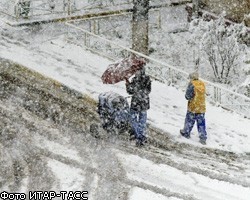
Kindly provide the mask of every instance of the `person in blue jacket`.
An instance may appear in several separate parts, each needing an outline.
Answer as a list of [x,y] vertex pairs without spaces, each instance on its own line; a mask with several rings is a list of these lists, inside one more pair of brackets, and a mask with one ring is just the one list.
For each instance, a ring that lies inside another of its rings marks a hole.
[[187,138],[190,138],[190,133],[193,127],[195,122],[197,123],[198,132],[199,132],[200,143],[202,144],[206,144],[207,136],[206,128],[205,115],[206,109],[205,98],[206,90],[205,85],[203,81],[199,80],[199,74],[195,72],[189,75],[190,82],[187,88],[186,92],[185,97],[188,101],[188,108],[185,120],[184,128],[180,130],[181,135]]

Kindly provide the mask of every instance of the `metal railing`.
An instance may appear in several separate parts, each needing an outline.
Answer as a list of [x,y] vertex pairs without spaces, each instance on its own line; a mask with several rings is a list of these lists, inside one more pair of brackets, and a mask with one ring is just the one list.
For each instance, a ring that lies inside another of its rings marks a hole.
[[[73,24],[73,22],[67,22],[68,30],[67,41],[74,43],[102,56],[114,61],[128,57],[132,55],[136,55],[145,58],[148,62],[146,66],[147,73],[151,75],[151,77],[168,85],[174,86],[179,89],[185,90],[187,86],[188,80],[188,73],[180,69],[170,65],[157,59],[155,59],[130,49],[126,47],[88,31],[81,28]],[[207,97],[211,102],[224,108],[241,114],[246,117],[250,118],[250,98],[225,88],[217,84],[201,79],[206,83]]]
[[34,17],[59,15],[58,16],[75,14],[85,10],[95,9],[102,8],[106,8],[111,5],[111,6],[130,5],[132,0],[128,0],[124,2],[122,1],[116,2],[118,1],[106,0],[107,1],[102,0],[103,4],[101,6],[96,0],[94,1],[87,0],[89,1],[67,0],[2,0],[0,3],[0,12],[15,19],[18,21],[21,19],[34,19]]

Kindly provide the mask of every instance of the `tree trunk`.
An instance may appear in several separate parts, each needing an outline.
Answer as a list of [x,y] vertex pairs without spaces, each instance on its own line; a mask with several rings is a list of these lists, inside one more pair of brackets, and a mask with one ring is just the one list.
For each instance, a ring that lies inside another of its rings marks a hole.
[[194,0],[192,1],[193,7],[192,18],[194,19],[199,17],[199,10],[200,4],[200,0]]
[[149,54],[148,41],[148,20],[149,4],[149,0],[133,0],[134,7],[133,8],[132,27],[132,49],[139,52],[147,55]]

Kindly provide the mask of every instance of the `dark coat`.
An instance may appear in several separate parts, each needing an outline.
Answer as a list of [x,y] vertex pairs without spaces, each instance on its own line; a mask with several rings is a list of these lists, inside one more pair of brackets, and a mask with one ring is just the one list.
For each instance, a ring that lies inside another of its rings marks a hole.
[[149,76],[145,74],[146,73],[142,71],[139,75],[137,75],[133,78],[131,82],[126,84],[126,89],[128,94],[132,95],[131,106],[130,108],[133,110],[138,111],[145,111],[149,109],[150,107],[149,93],[151,92],[151,81]]

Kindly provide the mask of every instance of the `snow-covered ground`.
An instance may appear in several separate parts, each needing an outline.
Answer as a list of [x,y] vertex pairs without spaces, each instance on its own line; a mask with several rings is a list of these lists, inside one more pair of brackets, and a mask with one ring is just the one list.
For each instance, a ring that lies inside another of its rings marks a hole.
[[[32,44],[31,47],[6,43],[7,47],[2,46],[0,50],[1,52],[1,57],[10,59],[37,71],[83,93],[90,95],[97,100],[98,95],[102,92],[109,91],[114,91],[124,96],[128,96],[125,89],[125,83],[123,82],[113,85],[104,85],[101,80],[101,76],[110,62],[110,61],[95,55],[81,48],[71,44],[66,43],[61,36],[60,38],[38,44]],[[186,110],[187,103],[184,97],[184,92],[155,81],[153,81],[152,92],[150,95],[151,103],[151,108],[148,113],[148,122],[170,134],[173,139],[178,141],[190,143],[194,145],[199,145],[197,132],[195,126],[190,140],[180,137],[179,131],[183,126]],[[217,148],[229,151],[242,153],[250,151],[250,134],[250,121],[239,115],[222,109],[222,108],[213,106],[207,103],[207,111],[206,115],[208,136],[207,145],[208,148]]]
[[[207,103],[207,111],[206,115],[208,138],[206,148],[223,150],[236,153],[240,156],[244,156],[244,163],[237,163],[232,166],[228,163],[224,163],[220,160],[199,160],[175,157],[176,153],[163,154],[159,160],[149,159],[146,151],[140,150],[139,155],[124,152],[113,147],[107,148],[104,154],[92,159],[91,168],[99,167],[97,163],[97,158],[102,160],[101,164],[105,164],[105,159],[112,159],[115,165],[119,165],[118,171],[124,176],[122,182],[129,186],[127,198],[133,200],[144,199],[181,200],[191,199],[212,200],[248,200],[250,195],[250,169],[249,165],[250,139],[250,120],[232,112],[227,111]],[[39,28],[35,28],[26,32],[25,28],[13,28],[8,26],[0,21],[0,57],[9,59],[27,67],[96,99],[101,92],[113,91],[127,97],[124,82],[113,85],[104,85],[100,77],[111,61],[93,54],[83,48],[66,42],[64,35],[56,36],[39,33]],[[105,177],[98,174],[85,174],[82,159],[84,155],[84,150],[89,153],[91,147],[80,147],[76,150],[66,136],[60,140],[61,145],[35,134],[32,141],[40,148],[69,159],[77,164],[70,166],[58,161],[54,158],[45,160],[46,165],[50,168],[50,173],[58,177],[58,182],[54,183],[50,189],[71,190],[84,190],[84,184],[91,178],[91,189],[104,193],[108,186],[98,190],[98,183],[102,181],[100,177],[104,178],[112,173],[112,165],[104,165]],[[148,112],[148,122],[155,127],[163,130],[173,141],[189,144],[197,148],[204,148],[198,141],[198,134],[195,127],[189,140],[181,137],[178,130],[183,127],[187,103],[184,97],[185,92],[153,80],[152,91],[150,95],[151,103],[151,108]],[[185,165],[196,167],[197,171],[185,171]],[[93,196],[90,190],[89,199],[100,199],[101,195]],[[168,163],[169,159],[178,163],[178,167]],[[240,175],[230,174],[230,170],[238,170]],[[232,176],[232,181],[219,177]],[[24,192],[26,183],[24,178],[23,184]],[[209,172],[198,173],[205,169]],[[214,161],[215,163],[216,168],[212,168]],[[94,153],[101,153],[100,150]],[[121,186],[118,192],[122,191]],[[239,177],[244,177],[241,181]],[[53,129],[49,130],[53,133]]]

